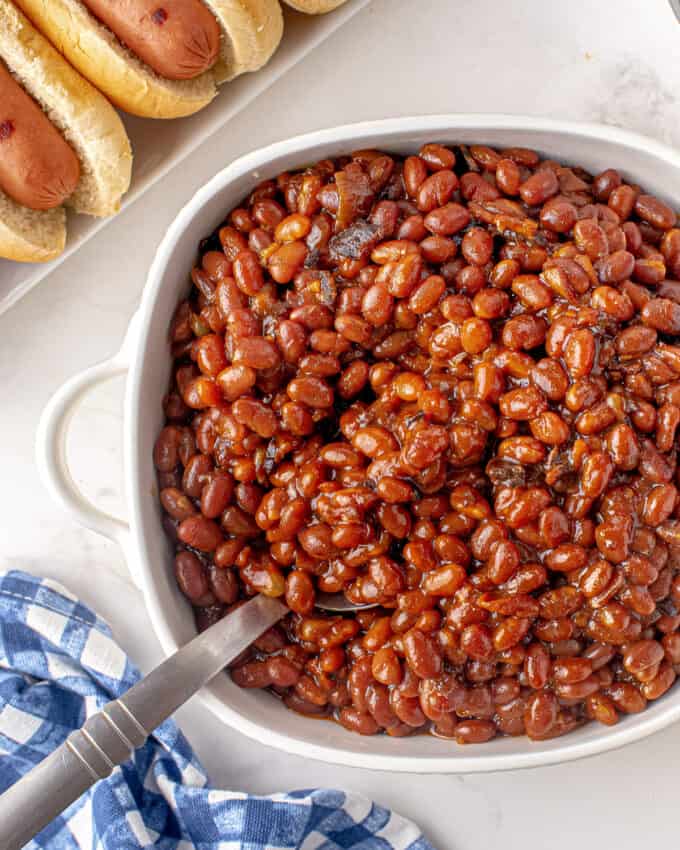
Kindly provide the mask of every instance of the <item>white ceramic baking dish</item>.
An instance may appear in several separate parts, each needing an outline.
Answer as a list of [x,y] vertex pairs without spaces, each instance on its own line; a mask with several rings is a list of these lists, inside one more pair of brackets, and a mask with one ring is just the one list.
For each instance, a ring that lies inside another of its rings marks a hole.
[[[414,151],[425,141],[480,143],[496,146],[527,146],[562,161],[578,164],[595,173],[610,166],[680,208],[680,155],[655,141],[615,128],[528,117],[497,115],[442,115],[375,121],[325,130],[285,141],[247,155],[217,174],[180,212],[156,253],[140,306],[121,350],[115,357],[74,377],[57,392],[44,412],[38,432],[38,463],[45,481],[55,496],[82,524],[117,541],[124,550],[132,574],[142,590],[156,634],[168,655],[196,633],[190,606],[178,590],[171,567],[171,553],[161,528],[152,448],[162,423],[161,400],[168,383],[171,362],[167,332],[174,307],[189,289],[188,273],[197,255],[197,245],[258,182],[293,167],[360,148],[376,147],[400,153]],[[204,702],[222,721],[256,740],[302,756],[359,767],[418,773],[461,773],[523,768],[567,761],[617,748],[661,729],[680,718],[680,690],[678,686],[639,715],[627,717],[610,729],[593,723],[562,738],[538,743],[522,738],[500,738],[481,746],[463,747],[424,734],[395,740],[386,736],[361,737],[333,723],[312,721],[289,711],[268,693],[238,689],[226,675],[220,676],[200,693]],[[127,523],[114,519],[86,501],[71,478],[65,460],[65,440],[69,419],[87,389],[120,373],[127,373],[124,437],[125,480],[130,514]]]

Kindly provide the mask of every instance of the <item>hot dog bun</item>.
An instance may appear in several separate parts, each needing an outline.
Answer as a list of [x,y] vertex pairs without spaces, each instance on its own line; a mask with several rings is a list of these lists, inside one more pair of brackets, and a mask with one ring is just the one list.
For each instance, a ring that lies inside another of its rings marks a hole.
[[19,262],[32,262],[37,263],[48,262],[58,257],[64,250],[66,239],[66,215],[63,207],[45,211],[35,211],[21,206],[0,191],[0,257]]
[[281,7],[278,0],[204,0],[217,18],[223,33],[220,58],[213,72],[217,84],[230,80],[243,73],[258,70],[269,60],[279,45],[283,32],[283,17]]
[[[117,113],[104,97],[77,73],[9,0],[0,0],[0,57],[15,79],[39,105],[76,154],[80,163],[80,179],[75,190],[65,203],[76,211],[98,216],[111,215],[119,209],[121,198],[130,184],[132,156],[128,137]],[[52,259],[62,251],[65,243],[65,214],[63,208],[37,211],[21,206],[0,191],[0,256],[16,260],[40,262]]]
[[283,0],[290,6],[298,11],[310,14],[324,14],[337,8],[347,1],[345,0]]
[[204,0],[218,20],[222,31],[220,56],[216,65],[209,71],[191,80],[171,80],[163,78],[138,58],[78,0],[16,0],[17,4],[67,59],[115,104],[129,113],[144,117],[173,118],[189,115],[206,106],[216,94],[216,84],[260,67],[268,60],[278,45],[283,31],[283,18],[278,0]]

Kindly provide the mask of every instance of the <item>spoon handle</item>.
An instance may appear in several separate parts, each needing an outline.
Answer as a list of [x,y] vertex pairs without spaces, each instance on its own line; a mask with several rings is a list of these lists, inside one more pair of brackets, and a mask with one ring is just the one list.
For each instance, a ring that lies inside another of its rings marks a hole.
[[257,596],[203,632],[163,662],[118,699],[110,702],[86,721],[82,728],[71,733],[65,742],[0,797],[0,846],[5,850],[18,850],[96,782],[110,775],[114,768],[128,760],[133,750],[143,745],[150,733],[265,631],[285,615],[288,609],[275,599]]

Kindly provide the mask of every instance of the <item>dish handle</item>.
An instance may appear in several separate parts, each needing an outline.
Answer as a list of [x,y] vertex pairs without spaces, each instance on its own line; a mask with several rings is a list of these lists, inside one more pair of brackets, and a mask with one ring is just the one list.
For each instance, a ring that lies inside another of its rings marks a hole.
[[128,349],[135,325],[136,314],[130,325],[124,342],[119,352],[109,359],[84,370],[71,378],[58,389],[48,402],[41,416],[36,435],[36,458],[39,472],[44,484],[55,500],[65,508],[81,525],[106,537],[117,543],[123,551],[129,570],[130,558],[130,529],[127,522],[106,512],[91,502],[83,493],[71,474],[67,457],[66,445],[70,424],[81,403],[90,390],[115,377],[127,374],[129,367]]

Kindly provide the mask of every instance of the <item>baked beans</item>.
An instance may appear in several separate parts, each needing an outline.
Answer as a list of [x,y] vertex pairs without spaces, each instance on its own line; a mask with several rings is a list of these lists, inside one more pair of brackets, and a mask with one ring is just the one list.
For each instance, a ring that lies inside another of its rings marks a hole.
[[[680,505],[676,454],[680,409],[680,235],[673,209],[609,168],[594,176],[521,149],[431,145],[405,158],[366,149],[261,183],[202,245],[189,296],[177,307],[169,332],[174,366],[154,455],[166,530],[174,543],[176,582],[194,607],[198,628],[206,628],[256,592],[283,598],[292,612],[233,663],[230,676],[242,688],[268,688],[297,713],[332,718],[357,734],[407,735],[423,730],[462,744],[482,743],[502,734],[548,740],[590,721],[611,725],[666,693],[680,670]],[[342,616],[314,609],[318,592],[344,592],[353,603],[375,606]]]

